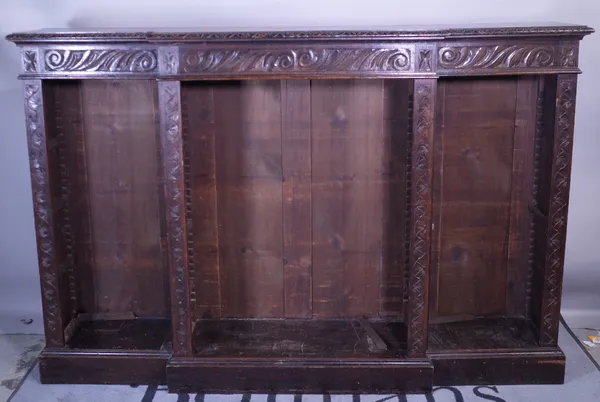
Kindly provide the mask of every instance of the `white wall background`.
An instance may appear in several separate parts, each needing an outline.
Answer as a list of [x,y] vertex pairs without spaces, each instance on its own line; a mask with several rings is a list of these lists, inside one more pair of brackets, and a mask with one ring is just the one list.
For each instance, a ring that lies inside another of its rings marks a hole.
[[[342,0],[217,0],[213,1],[197,0],[101,0],[0,0],[0,34],[40,28],[101,27],[237,27],[264,29],[271,27],[293,28],[302,26],[327,27],[379,26],[409,24],[500,22],[537,22],[558,21],[590,25],[600,30],[600,0],[373,0],[364,1]],[[21,88],[21,84],[16,79],[20,63],[16,46],[0,40],[0,328],[0,332],[42,332],[41,313],[32,209]],[[565,292],[563,312],[575,326],[600,326],[600,213],[597,208],[600,203],[600,134],[597,129],[600,110],[597,99],[600,93],[600,32],[584,40],[581,47],[580,66],[584,72],[579,81],[573,172],[566,264]],[[31,325],[21,324],[21,319],[34,319]]]

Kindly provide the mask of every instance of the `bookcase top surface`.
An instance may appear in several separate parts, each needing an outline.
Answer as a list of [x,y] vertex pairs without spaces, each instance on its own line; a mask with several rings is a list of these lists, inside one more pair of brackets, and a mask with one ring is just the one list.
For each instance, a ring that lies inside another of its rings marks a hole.
[[550,22],[551,23],[522,24],[506,24],[502,23],[488,24],[385,26],[368,26],[339,28],[325,27],[267,28],[263,30],[236,28],[201,29],[195,28],[128,28],[44,29],[10,34],[5,39],[17,43],[54,42],[144,42],[167,41],[216,41],[257,40],[334,40],[353,39],[357,40],[404,39],[412,40],[421,38],[426,39],[504,37],[539,36],[582,36],[595,32],[591,27],[580,25]]

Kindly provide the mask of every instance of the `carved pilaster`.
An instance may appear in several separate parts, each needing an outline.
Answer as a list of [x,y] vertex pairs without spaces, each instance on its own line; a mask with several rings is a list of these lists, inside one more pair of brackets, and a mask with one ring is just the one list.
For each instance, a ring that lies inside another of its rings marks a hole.
[[428,323],[428,286],[430,258],[432,183],[432,159],[435,94],[438,82],[434,79],[417,79],[414,83],[414,104],[412,157],[411,176],[411,238],[409,254],[409,286],[408,327],[408,353],[410,357],[423,357],[427,351]]
[[46,343],[46,347],[58,347],[64,345],[64,325],[61,314],[60,302],[59,265],[57,259],[55,247],[56,247],[50,180],[50,176],[44,118],[44,112],[42,90],[42,82],[38,80],[28,80],[24,82],[26,127],[28,143],[36,234],[39,269],[40,274]]
[[158,90],[160,109],[160,141],[164,186],[164,202],[166,217],[166,250],[169,268],[171,288],[173,351],[175,356],[189,356],[191,352],[191,323],[189,303],[188,257],[187,210],[185,193],[184,148],[181,120],[180,83],[176,81],[159,81]]
[[540,318],[540,346],[556,346],[558,341],[558,333],[563,272],[567,225],[574,126],[575,102],[576,94],[577,76],[573,74],[557,75],[556,94],[556,102],[550,190],[550,199],[548,211],[548,220],[543,287],[543,294]]

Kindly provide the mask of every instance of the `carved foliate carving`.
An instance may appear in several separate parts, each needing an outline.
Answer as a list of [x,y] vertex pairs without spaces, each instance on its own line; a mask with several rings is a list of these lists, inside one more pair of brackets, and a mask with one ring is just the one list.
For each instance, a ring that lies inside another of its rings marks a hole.
[[438,62],[440,68],[445,69],[489,69],[536,68],[553,67],[555,64],[555,50],[553,46],[535,45],[514,45],[510,46],[506,45],[485,45],[481,46],[447,46],[439,49]]
[[94,72],[123,73],[128,72],[147,73],[156,71],[158,63],[156,50],[132,49],[79,49],[75,50],[65,49],[53,49],[45,51],[44,61],[46,71],[65,72]]
[[432,140],[434,115],[433,104],[434,100],[435,80],[429,82],[417,82],[415,90],[414,101],[415,116],[413,124],[414,130],[412,160],[412,209],[411,226],[412,230],[411,239],[410,289],[409,338],[409,355],[417,356],[424,355],[427,349],[427,310],[426,302],[429,255],[431,188],[431,166],[430,145]]
[[545,279],[544,278],[545,302],[542,307],[542,327],[540,331],[541,344],[546,345],[556,345],[558,340],[558,327],[559,317],[567,223],[573,138],[576,86],[576,75],[558,76],[557,89],[556,120],[554,143],[554,148],[550,202],[548,220]]
[[183,155],[183,141],[181,127],[180,91],[178,82],[160,82],[159,87],[159,96],[161,104],[161,150],[165,188],[165,201],[168,256],[172,280],[172,298],[175,300],[171,318],[173,322],[173,346],[176,356],[185,356],[191,353],[190,314],[188,303],[187,256],[188,243],[186,229],[185,185]]
[[46,346],[62,346],[63,342],[62,330],[63,331],[60,315],[58,275],[55,257],[54,230],[53,225],[46,143],[45,133],[43,127],[43,117],[42,86],[40,81],[33,81],[25,83],[25,112],[30,164],[37,241],[38,247],[38,258],[40,274],[46,341]]
[[432,71],[432,63],[431,59],[432,51],[431,49],[423,49],[419,51],[419,60],[418,67],[419,71],[430,72]]
[[565,68],[572,68],[577,66],[577,45],[566,45],[561,47],[560,65]]
[[23,71],[27,73],[34,73],[38,71],[37,54],[37,50],[24,50],[22,54],[23,67]]
[[218,73],[238,73],[307,72],[311,71],[320,72],[359,72],[383,72],[406,71],[411,69],[411,49],[375,49],[371,48],[353,49],[339,49],[314,48],[316,49],[270,50],[266,49],[230,50],[184,51],[182,58],[184,73],[199,73],[203,72]]

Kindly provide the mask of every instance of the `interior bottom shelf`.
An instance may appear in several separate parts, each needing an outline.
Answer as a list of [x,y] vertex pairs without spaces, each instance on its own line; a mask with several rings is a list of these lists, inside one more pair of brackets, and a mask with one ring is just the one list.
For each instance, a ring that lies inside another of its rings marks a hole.
[[72,349],[130,350],[159,350],[170,349],[170,323],[169,319],[137,318],[135,319],[95,320],[77,322],[72,335],[67,342],[67,346]]
[[488,349],[492,350],[511,349],[523,349],[534,348],[538,346],[534,324],[530,320],[523,318],[489,317],[491,318],[475,318],[470,320],[449,323],[431,324],[429,328],[429,352],[456,350],[479,350]]
[[274,357],[325,358],[390,358],[404,356],[406,348],[406,331],[404,323],[393,321],[353,319],[338,319],[334,320],[316,319],[203,319],[196,322],[193,338],[194,353],[196,357]]

